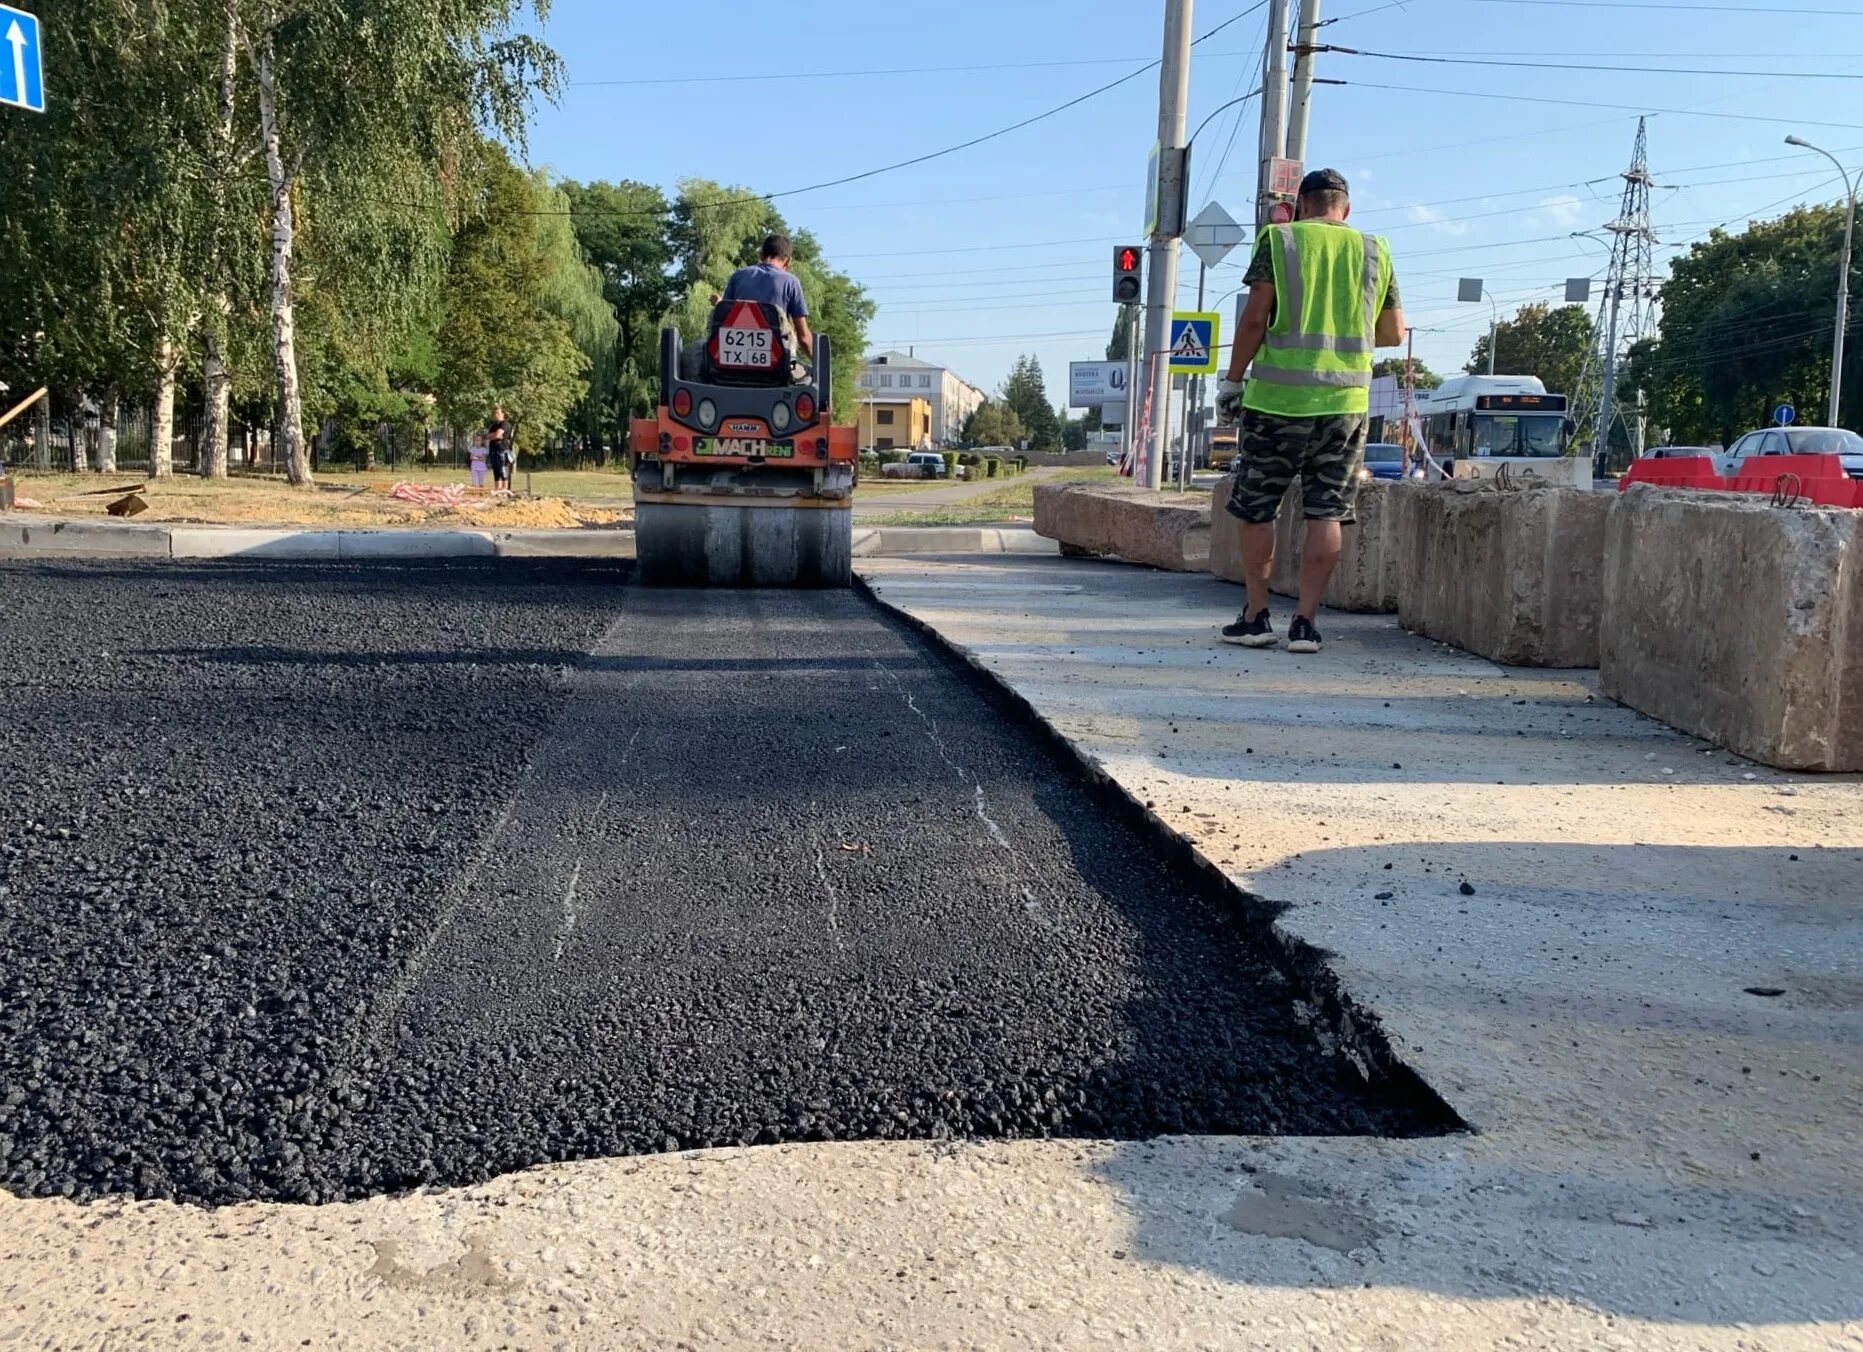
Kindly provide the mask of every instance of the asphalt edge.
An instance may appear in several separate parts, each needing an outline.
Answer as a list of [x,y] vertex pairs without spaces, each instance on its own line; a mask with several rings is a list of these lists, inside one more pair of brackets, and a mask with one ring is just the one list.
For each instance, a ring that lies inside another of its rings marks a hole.
[[1224,869],[1124,786],[1101,763],[1052,724],[1032,702],[991,669],[972,650],[943,636],[933,626],[886,600],[858,573],[853,588],[892,620],[923,639],[961,674],[1030,725],[1039,737],[1077,766],[1102,801],[1152,841],[1169,861],[1184,868],[1205,899],[1230,912],[1237,921],[1260,937],[1270,956],[1319,1013],[1319,1035],[1323,1045],[1330,1038],[1369,1085],[1380,1085],[1412,1102],[1420,1117],[1436,1119],[1438,1129],[1418,1135],[1481,1134],[1477,1126],[1466,1119],[1395,1050],[1379,1016],[1349,994],[1332,966],[1330,953],[1282,927],[1279,918],[1291,908],[1240,888]]
[[[0,559],[128,559],[181,562],[233,561],[242,562],[399,562],[411,560],[550,558],[618,559],[635,557],[635,532],[623,529],[556,530],[465,526],[448,529],[376,529],[317,526],[225,526],[172,523],[109,522],[7,513],[0,517]],[[1025,526],[1009,525],[908,527],[863,525],[855,521],[852,553],[862,558],[926,555],[1043,555],[1057,552],[1052,542]]]

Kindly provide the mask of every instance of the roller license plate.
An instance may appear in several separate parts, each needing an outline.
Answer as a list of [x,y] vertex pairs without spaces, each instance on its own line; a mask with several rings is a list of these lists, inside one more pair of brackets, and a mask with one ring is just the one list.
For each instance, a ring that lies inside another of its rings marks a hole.
[[759,439],[737,438],[697,438],[693,444],[693,451],[696,456],[777,459],[795,458],[794,442],[776,442]]
[[770,370],[775,364],[776,359],[771,330],[764,328],[724,328],[719,330],[719,366]]

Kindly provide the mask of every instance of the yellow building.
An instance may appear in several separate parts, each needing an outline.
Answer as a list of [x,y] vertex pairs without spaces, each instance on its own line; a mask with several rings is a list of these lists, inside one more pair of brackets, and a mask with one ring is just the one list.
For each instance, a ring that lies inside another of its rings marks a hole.
[[928,400],[915,398],[895,400],[870,399],[861,401],[859,408],[859,443],[862,449],[884,450],[891,449],[912,450],[931,443],[932,409]]

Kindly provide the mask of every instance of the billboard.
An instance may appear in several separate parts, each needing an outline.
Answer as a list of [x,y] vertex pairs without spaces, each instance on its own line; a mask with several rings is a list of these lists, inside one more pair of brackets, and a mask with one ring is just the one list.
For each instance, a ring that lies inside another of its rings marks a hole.
[[1070,362],[1070,391],[1069,406],[1076,408],[1096,407],[1111,402],[1124,400],[1128,377],[1127,365],[1124,361]]

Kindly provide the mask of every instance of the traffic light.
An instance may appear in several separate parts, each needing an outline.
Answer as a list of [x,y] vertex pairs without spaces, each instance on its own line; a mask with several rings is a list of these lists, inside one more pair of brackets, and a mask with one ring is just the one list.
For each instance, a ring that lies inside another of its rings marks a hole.
[[1115,250],[1113,294],[1114,302],[1122,304],[1136,304],[1141,300],[1142,290],[1143,249],[1139,246],[1121,246]]

